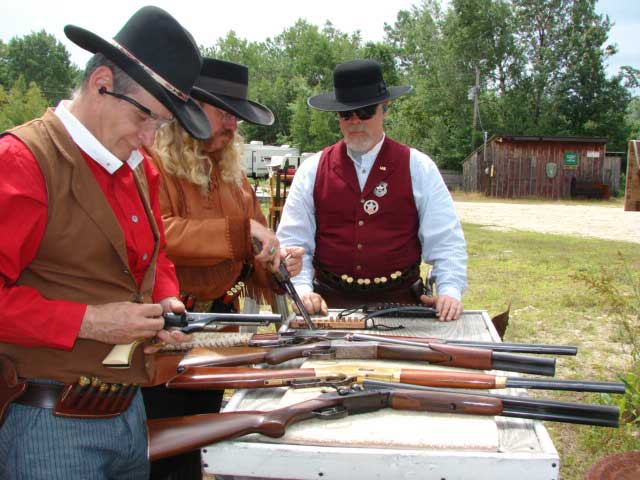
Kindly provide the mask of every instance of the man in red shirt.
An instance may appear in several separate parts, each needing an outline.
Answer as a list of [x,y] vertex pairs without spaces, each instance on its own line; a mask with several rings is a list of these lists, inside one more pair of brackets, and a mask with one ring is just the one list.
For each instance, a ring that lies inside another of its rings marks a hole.
[[[154,339],[169,343],[186,341],[186,335],[164,330],[163,312],[184,312],[184,305],[177,299],[178,285],[173,264],[166,258],[158,198],[158,176],[139,148],[152,145],[157,128],[176,120],[195,138],[207,139],[211,128],[201,108],[188,95],[201,69],[201,58],[192,36],[164,10],[146,6],[134,14],[111,42],[81,28],[68,25],[64,33],[75,43],[95,54],[88,64],[79,93],[72,101],[63,101],[40,118],[11,130],[0,137],[0,308],[4,313],[0,329],[0,355],[5,366],[12,363],[27,389],[8,407],[0,431],[0,478],[54,478],[147,478],[148,471],[145,415],[137,385],[151,380],[155,348],[151,343],[133,353],[130,369],[109,369],[101,361],[114,345]],[[64,384],[73,385],[65,394]]]

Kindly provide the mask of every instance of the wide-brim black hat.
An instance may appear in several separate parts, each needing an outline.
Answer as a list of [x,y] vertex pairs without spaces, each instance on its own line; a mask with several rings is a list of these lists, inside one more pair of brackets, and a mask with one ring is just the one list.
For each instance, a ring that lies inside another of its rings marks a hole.
[[381,66],[376,60],[354,60],[337,65],[333,73],[334,85],[334,91],[310,97],[307,103],[313,108],[324,111],[346,111],[377,104],[392,100],[412,91],[412,86],[396,86],[388,87],[384,81]]
[[263,105],[247,99],[248,87],[248,68],[241,64],[210,58],[204,58],[201,72],[191,93],[194,98],[224,110],[250,123],[266,126],[274,124],[274,116],[270,109]]
[[113,62],[166,107],[193,137],[203,140],[209,138],[211,133],[209,121],[199,105],[190,96],[191,89],[200,72],[202,59],[193,37],[167,11],[151,6],[146,6],[137,11],[110,42],[106,41],[88,30],[72,25],[65,26],[64,30],[67,37],[80,47],[93,53],[100,53]]

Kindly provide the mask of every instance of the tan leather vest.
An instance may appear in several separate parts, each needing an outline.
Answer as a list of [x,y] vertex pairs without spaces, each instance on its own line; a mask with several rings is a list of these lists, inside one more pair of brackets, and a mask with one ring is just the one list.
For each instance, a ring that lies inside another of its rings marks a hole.
[[[147,183],[142,164],[134,171],[137,186],[156,240],[153,256],[139,289],[129,268],[124,235],[116,217],[81,153],[51,108],[41,117],[7,132],[23,141],[36,158],[46,181],[48,201],[48,216],[46,229],[36,256],[23,272],[16,283],[36,288],[47,299],[66,300],[93,305],[123,301],[150,303],[159,245],[159,233],[150,208]],[[95,376],[106,382],[123,383],[147,383],[153,368],[153,357],[144,355],[141,348],[136,348],[130,369],[114,369],[102,367],[101,362],[114,346],[93,340],[77,339],[71,351],[49,348],[36,348],[0,343],[0,352],[9,355],[16,363],[19,376],[26,378],[45,378],[68,382],[75,381],[81,375]]]

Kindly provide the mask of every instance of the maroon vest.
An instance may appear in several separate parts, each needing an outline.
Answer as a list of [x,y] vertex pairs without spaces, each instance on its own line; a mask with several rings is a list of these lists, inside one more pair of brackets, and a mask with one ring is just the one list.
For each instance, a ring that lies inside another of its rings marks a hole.
[[[386,276],[393,272],[406,269],[420,259],[421,248],[418,236],[419,221],[412,190],[410,171],[410,148],[386,137],[362,192],[361,193],[353,161],[347,154],[346,145],[343,140],[323,150],[319,163],[314,188],[314,198],[316,214],[316,248],[314,261],[323,269],[339,275],[346,274],[355,278],[370,278]],[[386,182],[386,192],[379,197],[373,190],[382,182]],[[365,206],[376,208],[370,201],[375,201],[378,206],[377,213],[370,214],[365,211]]]

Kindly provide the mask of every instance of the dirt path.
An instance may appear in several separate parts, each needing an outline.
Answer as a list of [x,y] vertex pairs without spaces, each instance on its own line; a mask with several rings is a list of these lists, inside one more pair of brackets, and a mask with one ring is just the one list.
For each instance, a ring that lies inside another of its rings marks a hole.
[[523,204],[513,203],[497,203],[456,201],[455,205],[462,222],[484,225],[498,229],[507,228],[557,234],[582,236],[621,241],[640,243],[640,213],[634,212],[624,212],[622,208],[618,208],[590,205]]

